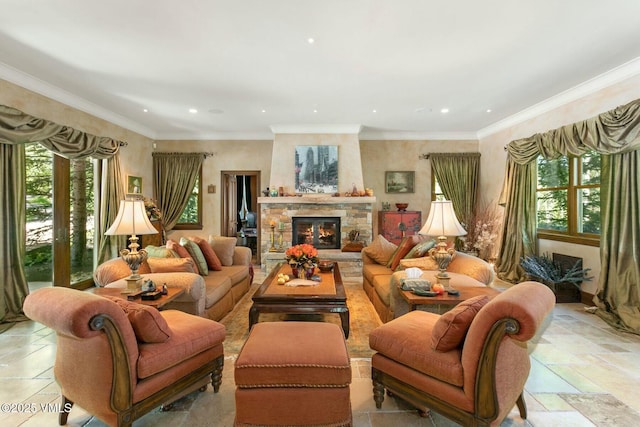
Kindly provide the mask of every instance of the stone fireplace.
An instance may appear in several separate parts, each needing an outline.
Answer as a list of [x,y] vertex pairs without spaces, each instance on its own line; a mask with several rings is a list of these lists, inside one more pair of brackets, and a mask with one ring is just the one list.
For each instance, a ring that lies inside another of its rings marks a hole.
[[340,249],[340,229],[341,221],[340,217],[292,217],[292,244],[311,244],[318,249]]
[[[260,249],[263,267],[269,271],[275,263],[284,261],[284,251],[291,246],[298,243],[294,238],[293,218],[302,219],[315,219],[322,218],[323,223],[327,218],[339,218],[339,229],[335,228],[335,249],[326,249],[320,245],[316,246],[319,250],[321,259],[339,259],[341,263],[341,271],[343,271],[342,264],[346,258],[357,260],[359,264],[361,259],[360,253],[343,253],[339,250],[349,242],[349,234],[353,229],[359,232],[359,240],[367,243],[371,241],[373,229],[373,208],[375,201],[375,197],[335,197],[324,195],[287,197],[258,197],[261,219],[261,245]],[[273,244],[275,251],[270,250]]]

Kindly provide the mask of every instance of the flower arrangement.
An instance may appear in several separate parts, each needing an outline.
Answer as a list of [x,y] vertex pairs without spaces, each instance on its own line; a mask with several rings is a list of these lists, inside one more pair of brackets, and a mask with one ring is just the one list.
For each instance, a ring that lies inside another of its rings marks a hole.
[[285,256],[288,263],[293,268],[302,268],[306,270],[313,268],[318,264],[318,251],[312,244],[300,244],[286,249]]
[[144,198],[144,202],[146,213],[149,219],[152,220],[162,220],[162,214],[155,201],[151,199],[147,198]]
[[484,203],[473,214],[466,225],[467,235],[460,239],[463,241],[462,248],[465,251],[477,251],[480,257],[484,259],[488,259],[492,256],[493,248],[499,236],[500,218],[494,203]]

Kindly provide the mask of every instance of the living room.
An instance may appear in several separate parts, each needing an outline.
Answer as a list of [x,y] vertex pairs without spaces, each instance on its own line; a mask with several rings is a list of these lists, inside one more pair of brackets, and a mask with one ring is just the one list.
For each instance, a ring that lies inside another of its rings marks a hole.
[[[439,132],[377,131],[365,123],[331,115],[319,123],[309,119],[291,120],[286,127],[275,121],[259,132],[246,130],[239,132],[212,132],[189,136],[189,132],[149,132],[150,127],[128,119],[127,113],[84,103],[82,98],[69,96],[71,89],[62,89],[40,77],[35,77],[11,64],[0,64],[0,104],[17,109],[33,116],[127,143],[119,152],[122,174],[140,177],[143,183],[142,195],[153,198],[153,153],[170,152],[205,152],[211,154],[203,161],[202,172],[203,189],[214,186],[213,192],[202,193],[202,228],[195,233],[202,236],[219,235],[224,228],[221,206],[224,193],[221,178],[223,171],[259,171],[261,189],[283,187],[286,192],[294,192],[293,171],[294,167],[293,150],[294,145],[335,145],[339,147],[342,170],[338,177],[338,193],[350,193],[354,185],[360,190],[371,188],[375,198],[371,235],[378,233],[375,217],[383,209],[382,204],[409,203],[409,209],[421,210],[423,219],[427,216],[432,196],[432,169],[427,155],[434,153],[480,153],[480,170],[479,193],[483,199],[498,204],[505,180],[508,152],[504,147],[512,141],[529,137],[594,117],[640,98],[640,61],[635,52],[589,75],[581,74],[574,79],[575,83],[565,87],[556,85],[551,77],[535,82],[549,94],[533,103],[519,106],[514,113],[472,130],[463,128]],[[538,253],[560,253],[582,258],[594,279],[582,284],[583,297],[588,301],[598,292],[601,268],[600,247],[548,239],[536,239]],[[385,171],[414,171],[415,191],[411,193],[386,193],[385,188]],[[194,234],[193,230],[176,230],[167,232],[167,237],[175,240]],[[411,114],[438,115],[436,120],[445,121],[451,117],[438,112],[416,113],[412,102],[408,107]],[[263,228],[259,247],[263,254],[270,243]],[[208,112],[207,122],[223,114]],[[179,127],[186,130],[193,117],[181,123]],[[354,168],[362,171],[355,178],[352,174]],[[633,347],[638,344],[624,342],[623,347]],[[498,257],[500,248],[496,245],[494,257]]]

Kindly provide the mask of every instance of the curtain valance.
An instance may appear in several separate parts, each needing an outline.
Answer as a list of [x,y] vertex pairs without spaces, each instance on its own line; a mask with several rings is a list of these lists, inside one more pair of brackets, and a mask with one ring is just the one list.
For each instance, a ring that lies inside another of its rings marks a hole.
[[506,147],[510,158],[518,164],[526,164],[533,161],[540,155],[547,159],[551,159],[566,155],[580,155],[591,150],[603,154],[612,154],[628,152],[640,149],[640,98],[594,117],[558,128],[553,130],[510,142]]
[[14,108],[0,104],[0,143],[11,144],[22,144],[32,142],[37,142],[54,152],[70,159],[82,158],[90,156],[99,159],[109,158],[118,152],[120,146],[127,144],[107,137],[95,136],[78,130],[71,127],[62,125],[26,114]]

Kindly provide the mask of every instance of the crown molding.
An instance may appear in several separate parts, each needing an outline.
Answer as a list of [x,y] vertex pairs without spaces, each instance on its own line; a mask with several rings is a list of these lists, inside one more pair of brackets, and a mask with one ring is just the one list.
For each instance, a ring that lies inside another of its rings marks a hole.
[[273,133],[269,131],[243,132],[238,132],[231,131],[227,132],[217,132],[193,134],[183,133],[161,133],[155,141],[174,140],[183,140],[198,141],[217,140],[221,141],[230,140],[262,140],[273,141],[274,137]]
[[97,105],[83,98],[77,96],[14,68],[4,63],[0,62],[0,78],[61,103],[97,117],[114,124],[152,139],[156,138],[156,132],[149,128]]
[[362,125],[356,124],[309,124],[305,125],[271,125],[270,127],[273,134],[359,134],[362,129]]
[[534,118],[574,101],[592,94],[598,91],[640,74],[640,56],[630,61],[571,88],[525,109],[515,114],[481,129],[477,133],[477,139],[482,139],[496,133],[514,126],[518,124]]
[[400,131],[368,130],[364,130],[360,135],[360,140],[478,140],[477,134],[474,132],[422,132]]

